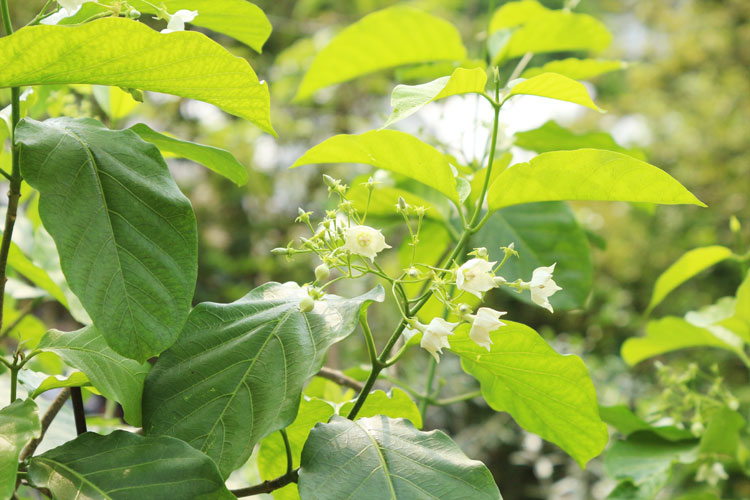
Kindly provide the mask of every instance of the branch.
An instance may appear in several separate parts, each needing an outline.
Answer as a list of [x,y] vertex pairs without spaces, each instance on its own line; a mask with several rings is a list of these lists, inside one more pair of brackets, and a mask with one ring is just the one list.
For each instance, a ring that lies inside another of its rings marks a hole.
[[317,376],[330,380],[342,386],[351,388],[359,393],[362,389],[364,384],[346,375],[342,372],[328,367],[322,367]]
[[296,469],[272,480],[268,480],[256,485],[231,491],[237,498],[252,496],[265,493],[269,493],[273,491],[281,488],[291,483],[296,483],[298,480],[298,469]]
[[58,413],[63,406],[70,395],[70,388],[63,388],[46,412],[41,421],[41,428],[42,426],[40,437],[33,440],[25,447],[18,460],[22,461],[31,456],[41,442],[47,430]]

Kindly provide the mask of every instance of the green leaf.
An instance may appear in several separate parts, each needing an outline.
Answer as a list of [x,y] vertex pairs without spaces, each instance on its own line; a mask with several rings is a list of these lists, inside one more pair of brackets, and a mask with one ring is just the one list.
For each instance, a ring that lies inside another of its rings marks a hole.
[[331,85],[348,81],[379,70],[410,64],[438,61],[460,61],[466,57],[466,50],[462,43],[458,30],[448,22],[425,12],[406,6],[394,6],[370,14],[341,31],[330,43],[318,53],[303,78],[295,99],[300,100],[311,96],[318,90]]
[[617,431],[627,436],[635,432],[642,431],[649,431],[665,439],[672,441],[677,441],[695,438],[694,434],[688,430],[669,425],[665,426],[656,426],[645,421],[636,415],[626,405],[617,405],[613,406],[599,406],[599,412],[603,421],[617,429]]
[[37,266],[27,257],[23,253],[15,243],[11,242],[8,257],[8,265],[17,272],[26,278],[36,286],[47,292],[56,300],[67,308],[68,302],[63,292],[60,288],[49,276],[44,270]]
[[87,376],[83,372],[75,371],[70,374],[69,376],[53,375],[46,377],[30,395],[29,397],[33,399],[39,395],[50,390],[65,387],[76,387],[91,386],[90,382]]
[[[293,423],[286,428],[287,437],[292,451],[293,467],[296,468],[300,466],[300,458],[304,444],[312,428],[319,422],[326,422],[335,412],[333,406],[327,402],[319,399],[308,399],[303,398],[296,418]],[[286,453],[283,440],[279,433],[273,433],[262,440],[258,454],[257,462],[261,478],[268,480],[281,476],[286,472]],[[291,483],[283,488],[274,491],[273,495],[276,500],[292,500],[299,499],[297,484]]]
[[107,115],[115,123],[132,113],[139,104],[131,95],[118,87],[93,85],[92,93],[97,103]]
[[30,481],[36,486],[50,489],[56,500],[75,500],[84,498],[95,500],[110,500],[172,498],[190,500],[228,500],[236,498],[226,488],[216,466],[209,458],[185,443],[170,437],[144,437],[128,432],[117,430],[106,436],[88,432],[65,444],[32,458],[28,472]]
[[663,273],[657,279],[652,297],[647,310],[649,312],[655,308],[673,290],[686,281],[700,273],[702,271],[728,258],[732,255],[732,251],[726,247],[720,246],[710,246],[693,249],[687,252],[676,261]]
[[41,426],[37,407],[33,400],[29,399],[24,400],[19,399],[4,408],[0,409],[0,498],[11,498],[15,489],[19,456],[24,447],[33,439],[39,437],[41,433]]
[[[481,194],[483,187],[487,170],[487,166],[473,173],[471,184],[471,192],[469,196],[469,204],[475,206]],[[487,188],[489,188],[497,177],[508,167],[512,159],[512,155],[508,152],[505,152],[493,161],[493,167],[490,173],[490,177]]]
[[309,164],[324,163],[363,163],[404,175],[433,188],[444,194],[451,200],[458,203],[459,197],[456,187],[456,182],[447,158],[435,148],[404,132],[389,130],[378,130],[356,135],[339,134],[326,140],[309,150],[293,164],[291,168]]
[[[513,243],[520,256],[509,258],[498,273],[510,282],[520,278],[527,282],[536,268],[557,263],[553,280],[563,289],[549,298],[553,308],[570,309],[583,307],[590,293],[593,280],[593,266],[587,237],[569,206],[563,202],[542,202],[505,208],[493,214],[484,226],[472,239],[471,246],[495,249]],[[514,297],[527,303],[532,304],[529,293],[519,294],[507,287],[500,288]]]
[[521,427],[559,446],[570,455],[583,467],[588,461],[601,453],[608,442],[607,428],[599,416],[595,390],[586,367],[580,357],[559,355],[532,329],[520,323],[508,322],[490,335],[493,342],[490,353],[469,338],[467,325],[460,326],[450,340],[450,350],[460,356],[463,369],[480,381],[482,395],[494,410],[508,412]]
[[711,415],[710,419],[705,431],[701,437],[700,446],[699,450],[701,454],[716,456],[721,459],[732,462],[737,459],[738,450],[741,445],[741,434],[746,427],[744,418],[737,412],[725,407],[723,407]]
[[16,131],[17,140],[21,145],[21,169],[24,179],[40,192],[39,212],[44,225],[56,242],[62,268],[68,282],[110,347],[123,356],[142,361],[160,353],[174,342],[188,315],[197,273],[197,234],[195,218],[190,202],[179,190],[156,147],[142,140],[131,130],[111,131],[93,119],[56,118],[40,122],[28,119],[21,122]]
[[501,30],[509,30],[510,38],[493,58],[495,62],[523,55],[528,52],[537,53],[573,51],[583,51],[600,52],[609,46],[612,38],[605,25],[590,15],[575,13],[564,10],[550,10],[535,1],[527,0],[519,2],[508,2],[495,12],[490,22],[489,33],[493,34]]
[[681,349],[696,347],[713,347],[728,350],[740,355],[742,354],[742,340],[727,331],[719,331],[715,332],[709,329],[696,326],[681,318],[669,316],[656,320],[649,321],[646,327],[646,337],[630,338],[626,340],[621,349],[621,354],[626,363],[633,365],[655,356]]
[[579,82],[562,75],[554,73],[543,73],[513,85],[505,100],[517,95],[530,95],[544,97],[574,103],[587,107],[596,111],[603,112],[592,100],[585,86]]
[[513,165],[496,178],[489,190],[488,201],[491,211],[508,206],[541,201],[570,200],[649,202],[663,204],[692,204],[706,206],[666,172],[654,166],[621,153],[592,149],[581,149],[572,151],[557,151],[540,154],[527,163]]
[[271,24],[261,9],[257,6],[245,0],[223,0],[219,2],[215,0],[162,0],[158,2],[149,2],[142,0],[129,0],[127,2],[142,13],[157,14],[156,6],[164,6],[169,13],[173,13],[180,9],[197,10],[199,15],[189,24],[210,29],[210,30],[227,35],[243,43],[260,53],[272,30]]
[[[418,429],[422,429],[422,418],[417,406],[408,394],[399,388],[394,387],[387,393],[383,391],[377,390],[369,394],[363,405],[357,414],[358,418],[373,417],[373,416],[382,415],[392,418],[407,418]],[[338,414],[342,416],[346,416],[354,405],[356,399],[342,405],[338,410]]]
[[580,134],[576,134],[550,120],[540,127],[536,129],[516,133],[514,142],[516,146],[539,153],[561,150],[572,150],[584,148],[590,148],[617,152],[629,155],[641,160],[645,159],[643,153],[638,150],[632,150],[624,148],[617,144],[609,133],[596,131]]
[[639,496],[633,497],[641,499],[652,498],[669,480],[673,464],[678,463],[690,464],[696,461],[698,457],[698,447],[697,440],[677,441],[670,441],[647,432],[640,432],[630,436],[625,440],[617,440],[608,451],[604,459],[604,463],[607,474],[615,479],[628,481],[638,488]]
[[616,60],[586,59],[569,58],[561,60],[554,60],[546,63],[540,67],[529,68],[522,73],[521,78],[530,78],[548,72],[556,73],[575,80],[587,80],[603,74],[624,69],[628,67],[628,63]]
[[390,116],[382,128],[385,128],[412,115],[431,102],[452,96],[470,93],[481,93],[485,90],[487,79],[486,71],[482,68],[476,68],[470,69],[458,68],[449,76],[445,76],[421,85],[399,85],[394,88],[391,97],[391,106],[394,108]]
[[327,348],[351,334],[357,326],[359,311],[369,303],[383,300],[383,288],[379,287],[364,295],[351,299],[328,295],[321,301],[316,301],[314,311],[302,314],[299,309],[300,300],[308,295],[306,290],[294,284],[269,283],[255,289],[239,300],[230,304],[202,303],[194,308],[177,342],[160,356],[147,378],[143,396],[144,429],[147,435],[170,435],[185,441],[213,458],[225,477],[249,458],[256,443],[263,437],[292,423],[296,415],[304,382],[320,370]]
[[298,484],[301,497],[307,500],[339,498],[355,498],[363,500],[434,498],[457,500],[497,500],[501,498],[490,472],[481,462],[470,460],[449,437],[440,431],[420,432],[406,419],[395,420],[379,416],[352,421],[335,415],[329,423],[316,425],[304,446]]
[[387,217],[401,217],[396,208],[400,196],[410,205],[416,207],[422,206],[426,208],[425,218],[441,221],[447,218],[442,208],[414,194],[408,190],[381,184],[377,184],[370,195],[369,190],[360,182],[354,181],[346,194],[347,198],[360,213],[364,213],[369,201],[368,216]]
[[750,274],[748,274],[738,289],[734,303],[732,312],[729,317],[720,319],[716,324],[728,329],[742,338],[746,343],[750,344]]
[[239,186],[245,185],[248,180],[248,173],[245,167],[228,151],[215,147],[182,140],[159,133],[142,123],[138,123],[129,128],[135,132],[144,140],[157,146],[162,153],[168,153],[197,162],[232,181]]
[[[259,82],[255,72],[245,60],[232,55],[221,46],[201,33],[186,31],[161,34],[142,23],[127,19],[110,17],[75,26],[54,26],[40,25],[22,28],[11,35],[0,39],[0,67],[5,68],[0,75],[0,87],[84,83],[125,87],[160,92],[203,101],[216,105],[225,111],[253,122],[266,132],[274,134],[270,121],[270,100],[267,84]],[[16,63],[21,58],[24,64]]]
[[57,354],[70,366],[85,373],[92,385],[100,391],[104,397],[118,402],[123,406],[124,418],[130,425],[137,427],[141,425],[141,403],[144,381],[150,368],[149,363],[140,363],[119,355],[108,346],[99,332],[91,325],[75,331],[67,332],[51,330],[45,334],[38,346],[40,350]]

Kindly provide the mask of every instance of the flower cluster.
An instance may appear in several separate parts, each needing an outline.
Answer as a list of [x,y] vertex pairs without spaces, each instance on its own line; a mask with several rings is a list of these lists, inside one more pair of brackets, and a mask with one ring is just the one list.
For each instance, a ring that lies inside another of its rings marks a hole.
[[[380,230],[365,224],[370,197],[362,215],[354,202],[346,198],[349,188],[338,180],[324,176],[330,195],[338,196],[337,209],[327,211],[324,218],[315,226],[311,220],[312,213],[299,209],[298,222],[306,224],[313,236],[301,239],[301,246],[274,249],[273,252],[290,256],[301,253],[314,253],[322,262],[314,269],[315,281],[309,284],[308,288],[315,291],[317,298],[323,296],[325,287],[343,278],[357,278],[370,274],[380,277],[391,284],[405,324],[403,335],[406,342],[420,334],[419,344],[438,361],[443,348],[450,348],[449,338],[460,324],[469,324],[469,338],[489,352],[493,343],[491,334],[506,325],[500,319],[506,312],[480,306],[476,311],[461,299],[466,292],[482,301],[485,293],[495,288],[508,287],[519,293],[528,290],[533,302],[553,313],[549,298],[561,289],[553,279],[554,265],[536,268],[528,282],[519,279],[512,282],[497,274],[508,259],[518,255],[512,243],[500,249],[504,255],[502,261],[490,261],[488,249],[476,248],[468,254],[471,258],[460,265],[450,261],[447,268],[415,262],[415,251],[425,212],[424,207],[412,207],[400,197],[395,210],[404,217],[409,233],[412,256],[410,265],[397,276],[390,276],[376,260],[384,250],[392,248]],[[442,302],[455,321],[436,317],[426,324],[420,322],[409,305],[417,301],[407,299],[403,286],[407,284],[421,283],[424,291],[423,297],[433,296]],[[371,178],[365,185],[371,194],[374,184]],[[299,307],[309,311],[310,305],[308,301]],[[330,280],[333,270],[340,274]],[[416,217],[416,228],[412,223],[411,217]]]

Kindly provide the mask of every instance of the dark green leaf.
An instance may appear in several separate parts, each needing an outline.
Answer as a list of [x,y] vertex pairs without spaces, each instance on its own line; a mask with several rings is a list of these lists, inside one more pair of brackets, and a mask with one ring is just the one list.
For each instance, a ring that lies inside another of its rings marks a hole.
[[299,302],[308,292],[292,283],[284,285],[269,283],[254,290],[232,304],[201,303],[193,310],[177,342],[160,357],[147,378],[143,398],[144,428],[147,435],[169,435],[182,439],[214,459],[225,477],[248,459],[256,443],[265,436],[292,423],[296,415],[304,382],[319,370],[328,347],[351,334],[357,325],[360,309],[370,302],[384,299],[381,286],[353,300],[330,295],[316,303],[313,312],[302,314],[299,309]]
[[334,416],[329,424],[316,424],[304,446],[299,477],[300,496],[306,500],[329,500],[333,498],[356,498],[362,500],[432,499],[470,500],[500,500],[500,494],[488,469],[480,462],[469,459],[448,436],[440,431],[420,432],[406,419],[393,420],[383,416],[378,416],[351,421],[342,417]]
[[189,200],[180,192],[156,147],[142,140],[131,130],[111,131],[93,119],[56,118],[42,122],[26,119],[17,128],[17,140],[21,145],[21,170],[26,181],[40,192],[39,212],[44,225],[56,242],[63,271],[69,284],[110,346],[124,356],[142,361],[161,352],[174,342],[189,313],[197,272],[197,234],[195,218]]
[[[593,279],[593,267],[587,238],[569,206],[563,202],[543,202],[507,207],[493,214],[483,228],[472,239],[472,246],[494,249],[514,243],[520,257],[511,257],[498,272],[510,282],[520,278],[526,281],[530,279],[535,268],[557,263],[554,274],[554,280],[562,289],[549,299],[554,308],[570,309],[583,307],[590,292]],[[519,294],[506,287],[501,288],[514,297],[531,304],[529,293]]]
[[0,498],[6,499],[11,497],[15,489],[19,455],[27,443],[41,434],[41,426],[37,407],[33,400],[29,399],[24,400],[18,399],[5,408],[0,409]]
[[104,500],[158,499],[203,500],[228,500],[236,498],[226,488],[216,466],[208,457],[179,440],[169,437],[144,437],[118,430],[106,436],[88,432],[65,444],[33,458],[29,468],[29,478],[34,485],[50,489],[57,500],[77,500],[81,499]]

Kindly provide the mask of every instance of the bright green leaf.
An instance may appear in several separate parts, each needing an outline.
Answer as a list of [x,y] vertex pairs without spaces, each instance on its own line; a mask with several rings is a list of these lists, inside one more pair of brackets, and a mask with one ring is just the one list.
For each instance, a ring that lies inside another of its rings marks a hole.
[[409,6],[394,6],[370,14],[343,30],[323,49],[317,54],[301,83],[295,100],[300,100],[311,96],[318,90],[331,85],[347,81],[380,70],[410,64],[438,61],[460,61],[466,57],[466,50],[462,43],[458,30],[449,22]]
[[536,53],[574,51],[583,51],[600,52],[609,46],[612,37],[606,27],[599,21],[590,15],[576,13],[565,10],[549,10],[534,0],[527,0],[518,2],[509,2],[500,7],[494,14],[490,22],[489,34],[502,30],[508,30],[510,37],[493,59],[499,61],[523,55],[528,52]]
[[442,193],[455,202],[459,200],[456,184],[450,165],[446,157],[435,148],[404,132],[389,130],[378,130],[356,135],[339,134],[326,140],[309,150],[293,164],[291,168],[309,164],[328,163],[363,163],[404,175],[433,188]]
[[29,397],[33,399],[39,395],[50,390],[65,387],[81,387],[90,385],[90,381],[83,372],[76,371],[67,376],[55,375],[47,376],[30,395]]
[[[296,418],[293,423],[286,428],[287,437],[289,441],[293,459],[293,468],[300,467],[300,458],[304,444],[312,428],[319,422],[326,422],[335,412],[333,406],[327,402],[319,399],[313,399],[307,400],[303,398]],[[257,462],[261,478],[268,480],[281,476],[286,472],[287,461],[285,447],[280,433],[273,433],[261,441]],[[299,499],[297,484],[292,483],[272,493],[276,500],[295,500]]]
[[598,131],[579,134],[574,133],[553,121],[549,121],[536,129],[516,133],[514,144],[519,147],[539,153],[561,150],[574,150],[584,148],[589,148],[612,151],[630,155],[640,160],[645,160],[644,155],[638,150],[631,150],[624,148],[617,144],[610,134]]
[[582,466],[602,452],[608,441],[607,426],[600,420],[594,386],[582,360],[576,356],[563,356],[554,351],[534,330],[520,323],[508,322],[505,326],[491,333],[493,344],[489,352],[469,338],[467,325],[462,325],[450,339],[450,350],[460,356],[463,369],[480,381],[482,395],[494,410],[508,412],[521,427],[561,447]]
[[189,24],[206,28],[229,36],[247,45],[259,53],[272,31],[272,26],[262,10],[257,6],[246,0],[161,0],[157,2],[149,2],[142,0],[129,0],[127,2],[142,13],[157,14],[156,6],[165,6],[168,12],[173,13],[180,9],[197,10],[199,15]]
[[189,200],[181,193],[156,147],[142,140],[131,130],[111,131],[93,119],[56,118],[42,122],[26,119],[17,128],[17,140],[21,145],[21,170],[25,180],[40,192],[40,216],[56,243],[63,271],[69,284],[110,346],[124,356],[143,361],[161,352],[174,342],[188,315],[197,273],[197,234],[195,218]]
[[53,352],[60,356],[68,365],[83,372],[97,389],[107,398],[118,402],[122,405],[125,419],[129,424],[137,427],[141,425],[141,403],[144,381],[150,368],[149,363],[140,363],[119,355],[108,346],[103,337],[92,325],[72,332],[61,332],[57,330],[50,330],[43,338],[38,347],[42,351]]
[[159,133],[142,123],[138,123],[129,128],[135,132],[144,140],[157,146],[162,153],[170,153],[196,162],[227,178],[240,187],[248,182],[248,173],[245,167],[228,151],[215,147],[182,140]]
[[603,111],[592,100],[585,86],[579,82],[562,75],[554,73],[543,73],[513,85],[510,92],[505,100],[517,95],[530,95],[537,96],[574,103],[587,107],[596,111]]
[[[484,184],[486,175],[487,167],[481,169],[474,172],[471,182],[471,192],[468,199],[470,205],[475,206],[481,194]],[[497,177],[508,167],[512,159],[512,156],[509,152],[505,152],[493,161],[493,165],[487,187],[489,188]]]
[[470,69],[458,68],[449,76],[445,76],[421,85],[399,85],[394,88],[391,97],[391,106],[394,108],[390,116],[382,128],[386,128],[390,125],[404,119],[413,114],[429,103],[452,96],[470,93],[481,93],[485,90],[487,79],[486,71],[482,68],[476,68]]
[[22,28],[12,35],[0,39],[0,67],[5,68],[0,75],[0,87],[82,83],[109,85],[155,91],[203,101],[216,105],[225,111],[253,122],[265,131],[274,134],[270,121],[270,100],[267,84],[259,82],[255,72],[245,60],[232,55],[217,43],[200,33],[188,31],[160,34],[142,23],[127,19],[110,17],[75,26],[54,26],[40,25]]
[[105,436],[89,432],[82,434],[73,440],[33,458],[28,471],[29,478],[35,486],[49,488],[57,500],[115,500],[171,498],[189,500],[228,500],[236,498],[226,488],[216,466],[209,458],[180,440],[169,437],[144,437],[128,432],[117,430]]
[[659,304],[673,290],[686,281],[698,274],[702,271],[728,258],[732,255],[732,251],[726,247],[720,246],[709,246],[694,249],[687,252],[676,261],[663,273],[659,277],[656,282],[651,300],[648,307],[649,312]]
[[633,413],[626,405],[616,405],[614,406],[600,406],[599,411],[601,417],[604,422],[615,427],[618,431],[626,436],[639,431],[649,431],[661,437],[671,441],[677,441],[695,438],[694,434],[689,430],[676,427],[671,425],[663,426],[656,426],[647,422]]
[[646,202],[664,204],[688,204],[706,206],[666,172],[654,166],[621,153],[592,149],[581,149],[572,151],[557,151],[540,154],[527,163],[513,165],[496,178],[489,190],[488,201],[491,211],[508,206],[541,201],[568,200],[615,201]]
[[560,74],[575,80],[587,80],[603,74],[627,68],[628,64],[623,61],[614,60],[586,59],[568,58],[561,60],[554,60],[547,63],[540,67],[536,67],[525,70],[521,76],[523,78],[530,78],[548,72]]
[[112,121],[116,123],[121,119],[124,118],[134,111],[139,104],[129,93],[118,87],[95,85],[91,91],[97,103]]
[[728,461],[736,460],[738,449],[741,445],[741,434],[746,427],[744,418],[737,412],[724,407],[715,412],[711,415],[707,426],[701,438],[699,452],[708,455],[717,456]]
[[725,331],[723,336],[718,336],[709,329],[696,326],[681,318],[669,316],[656,320],[649,321],[646,327],[646,337],[630,338],[626,340],[621,349],[621,354],[626,363],[633,365],[655,356],[681,349],[696,347],[715,347],[741,354],[742,350],[742,341],[737,337],[732,335],[730,331]]
[[420,432],[406,419],[393,420],[383,416],[378,416],[351,421],[334,415],[329,424],[316,424],[304,446],[298,484],[301,497],[307,500],[328,500],[334,498],[355,498],[363,500],[388,500],[426,498],[461,500],[500,500],[500,494],[488,469],[480,462],[469,459],[448,436],[440,431]]
[[11,498],[15,489],[19,456],[24,447],[33,439],[39,437],[41,433],[41,427],[37,405],[30,399],[23,400],[19,399],[4,408],[0,409],[0,498]]
[[308,295],[306,290],[294,284],[269,283],[255,289],[239,300],[230,304],[202,303],[194,308],[177,342],[160,356],[146,380],[143,401],[144,430],[147,435],[170,435],[185,441],[213,458],[225,478],[249,458],[256,443],[265,436],[292,423],[296,415],[304,383],[319,370],[328,347],[351,334],[357,326],[360,309],[373,301],[383,300],[383,288],[379,287],[364,295],[351,299],[328,295],[322,301],[316,301],[314,311],[302,314],[299,308],[300,300]]
[[17,272],[22,275],[30,281],[36,286],[47,292],[56,300],[67,308],[68,302],[63,292],[60,288],[49,276],[44,270],[37,266],[27,257],[23,253],[15,243],[11,242],[8,257],[8,265]]
[[[593,281],[593,265],[588,240],[585,233],[577,221],[570,207],[565,202],[542,202],[504,208],[493,214],[480,231],[472,237],[471,246],[496,250],[513,242],[520,256],[508,259],[498,273],[510,282],[520,278],[528,282],[536,268],[557,263],[554,274],[554,280],[562,289],[549,298],[553,308],[570,309],[583,307],[590,293]],[[507,287],[500,287],[511,296],[531,304],[530,293],[519,294]],[[492,260],[501,259],[502,253],[491,254]]]
[[[399,388],[394,387],[388,393],[379,390],[371,392],[357,414],[358,418],[372,417],[379,415],[383,415],[393,419],[398,418],[405,418],[411,421],[414,426],[418,429],[422,429],[422,420],[421,415],[417,406],[408,394]],[[338,414],[342,416],[347,416],[349,412],[354,405],[355,400],[343,404],[338,410]]]

